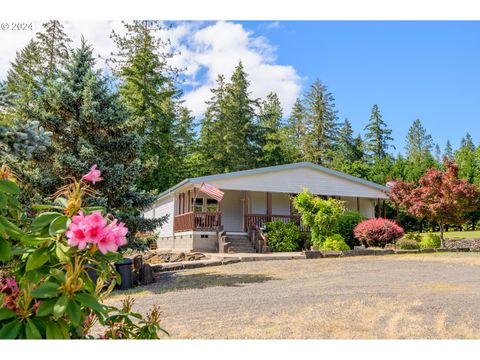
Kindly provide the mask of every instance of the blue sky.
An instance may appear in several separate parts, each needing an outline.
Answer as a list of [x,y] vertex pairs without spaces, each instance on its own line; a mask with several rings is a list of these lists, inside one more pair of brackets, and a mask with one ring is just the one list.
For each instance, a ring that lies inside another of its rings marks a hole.
[[[199,119],[202,115],[218,74],[222,73],[228,78],[240,59],[249,75],[252,97],[263,98],[271,91],[278,92],[287,117],[295,100],[318,77],[334,95],[340,121],[346,117],[351,121],[356,132],[361,132],[369,118],[372,105],[377,103],[395,138],[396,152],[403,152],[406,134],[411,123],[418,117],[442,149],[449,138],[455,149],[468,130],[477,145],[480,141],[480,22],[437,21],[421,22],[358,21],[206,21],[180,21],[160,36],[171,39],[172,49],[181,52],[172,59],[172,65],[187,69],[183,87],[186,104]],[[105,58],[116,48],[109,37],[112,29],[121,33],[124,27],[119,20],[103,21],[64,21],[65,30],[73,40],[72,47],[78,46],[82,35],[91,43],[96,53]],[[0,32],[0,79],[4,78],[16,51],[22,48],[41,28],[42,21],[35,21],[31,32]],[[102,69],[106,65],[99,58],[98,65]]]
[[455,148],[468,130],[477,143],[479,139],[480,115],[480,22],[406,22],[366,21],[352,22],[330,21],[319,22],[289,21],[276,24],[261,22],[242,22],[245,28],[250,29],[256,34],[266,37],[276,49],[276,63],[293,65],[301,79],[302,91],[317,77],[328,86],[335,98],[340,118],[348,117],[356,131],[361,131],[369,117],[372,105],[377,102],[387,123],[393,130],[397,150],[403,151],[405,138],[409,125],[418,117],[442,149],[449,138]]

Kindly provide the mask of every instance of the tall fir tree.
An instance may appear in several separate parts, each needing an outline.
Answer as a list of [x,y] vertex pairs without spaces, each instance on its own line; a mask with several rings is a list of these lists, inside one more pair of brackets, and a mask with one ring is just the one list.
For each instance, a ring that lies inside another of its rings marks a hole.
[[81,47],[71,52],[71,58],[57,80],[50,83],[50,87],[40,97],[41,111],[38,119],[43,127],[52,133],[50,150],[48,156],[33,159],[34,166],[31,170],[23,168],[22,180],[26,188],[31,190],[31,194],[38,194],[47,199],[69,175],[79,178],[95,163],[102,172],[104,180],[94,187],[100,194],[93,200],[93,204],[104,206],[111,212],[126,222],[132,238],[138,230],[151,231],[164,221],[163,217],[159,220],[143,219],[138,210],[148,206],[155,200],[152,196],[136,189],[135,183],[142,170],[140,155],[142,140],[128,124],[128,113],[120,101],[117,93],[112,91],[112,83],[93,68],[95,63],[90,46],[83,40]]
[[220,172],[227,166],[225,157],[223,153],[223,142],[226,125],[225,102],[227,84],[223,75],[218,75],[216,82],[217,86],[211,89],[212,95],[211,99],[205,103],[208,105],[201,123],[199,143],[198,161],[201,165],[200,170],[198,175],[205,175]]
[[305,108],[300,98],[297,98],[294,104],[289,118],[287,123],[283,129],[284,134],[283,139],[284,141],[283,146],[284,150],[283,151],[286,157],[287,163],[302,161],[305,157],[305,149],[304,147],[306,131],[307,133],[305,118]]
[[58,71],[69,58],[69,44],[71,40],[65,32],[64,27],[58,20],[51,20],[41,25],[43,26],[43,31],[36,34],[36,41],[40,58],[42,62],[42,71],[46,79],[50,79],[54,78],[58,75]]
[[195,119],[188,108],[182,104],[178,103],[175,110],[176,112],[173,137],[175,145],[174,158],[176,161],[176,166],[177,170],[175,174],[174,182],[179,182],[184,179],[196,175],[196,168],[200,165],[196,158],[197,146],[197,142],[195,130]]
[[426,130],[422,125],[419,119],[415,119],[409,129],[406,139],[406,145],[405,147],[408,164],[408,170],[405,177],[405,180],[410,181],[416,181],[422,177],[428,169],[435,165],[435,162],[431,152],[433,141],[431,135],[428,134]]
[[434,145],[434,157],[438,168],[441,165],[442,161],[442,155],[440,147],[438,143]]
[[366,131],[364,138],[365,138],[365,149],[369,157],[370,161],[376,161],[386,159],[389,147],[395,147],[390,144],[394,137],[391,136],[392,130],[388,128],[385,122],[383,120],[378,105],[374,104],[372,108],[370,119],[364,130]]
[[447,140],[444,151],[443,160],[446,160],[453,159],[453,150],[450,142],[447,138]]
[[335,163],[340,164],[346,162],[353,162],[361,159],[363,154],[362,153],[362,140],[360,136],[354,137],[353,134],[353,130],[350,121],[346,118],[339,129],[337,143],[335,149]]
[[240,61],[232,75],[229,83],[225,83],[223,76],[219,76],[216,89],[211,89],[214,95],[207,107],[200,137],[200,144],[201,158],[206,161],[205,172],[220,173],[247,169],[255,167],[261,152],[259,144],[260,136],[259,128],[255,121],[255,110],[258,106],[258,101],[250,98],[248,78]]
[[332,153],[337,136],[338,129],[337,118],[337,112],[335,109],[334,97],[328,90],[326,86],[317,79],[310,87],[304,96],[305,116],[305,122],[307,130],[305,137],[306,144],[304,147],[304,160],[328,166],[332,161]]
[[269,93],[266,98],[261,104],[259,114],[260,138],[261,154],[258,163],[259,166],[271,166],[283,164],[286,162],[286,157],[284,153],[283,141],[284,132],[282,132],[282,123],[283,111],[278,97],[276,93]]
[[130,23],[124,22],[125,34],[119,34],[113,31],[111,37],[117,48],[108,61],[114,70],[114,74],[120,79],[120,94],[128,109],[132,113],[131,122],[138,133],[144,140],[142,151],[142,161],[146,166],[139,180],[139,186],[143,189],[161,191],[173,185],[183,171],[174,157],[176,153],[174,138],[174,132],[176,100],[181,94],[174,84],[177,74],[177,70],[170,67],[167,62],[173,55],[168,49],[168,41],[161,38],[158,34],[163,28],[159,22],[153,21],[134,21]]
[[431,135],[427,133],[426,129],[422,125],[419,119],[416,119],[409,128],[406,140],[406,144],[405,148],[406,152],[408,158],[416,158],[424,156],[427,154],[431,153],[432,145],[433,141]]
[[476,150],[473,140],[470,134],[468,132],[465,137],[461,141],[460,147],[454,154],[455,161],[458,167],[458,173],[459,177],[463,178],[473,183],[475,179],[477,171],[477,166],[475,150]]

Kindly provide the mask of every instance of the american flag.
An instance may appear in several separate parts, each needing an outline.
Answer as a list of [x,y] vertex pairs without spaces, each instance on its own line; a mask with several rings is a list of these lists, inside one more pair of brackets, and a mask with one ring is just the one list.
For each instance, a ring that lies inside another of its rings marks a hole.
[[206,183],[202,183],[200,189],[200,191],[208,195],[214,199],[218,200],[216,201],[221,201],[224,195],[224,191],[223,193],[221,190],[214,186]]

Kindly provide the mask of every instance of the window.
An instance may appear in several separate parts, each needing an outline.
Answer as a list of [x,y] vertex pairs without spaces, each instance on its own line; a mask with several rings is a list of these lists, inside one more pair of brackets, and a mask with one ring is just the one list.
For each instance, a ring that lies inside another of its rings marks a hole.
[[206,211],[209,212],[217,212],[218,210],[218,204],[217,200],[213,199],[206,199]]
[[195,199],[194,208],[196,212],[202,212],[203,210],[203,198],[197,198]]

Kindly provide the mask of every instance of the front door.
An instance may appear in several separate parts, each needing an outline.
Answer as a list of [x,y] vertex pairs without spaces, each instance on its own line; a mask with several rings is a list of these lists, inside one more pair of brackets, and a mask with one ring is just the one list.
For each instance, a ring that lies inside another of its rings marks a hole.
[[243,191],[232,191],[226,190],[223,198],[221,202],[221,219],[224,231],[237,232],[243,232]]

